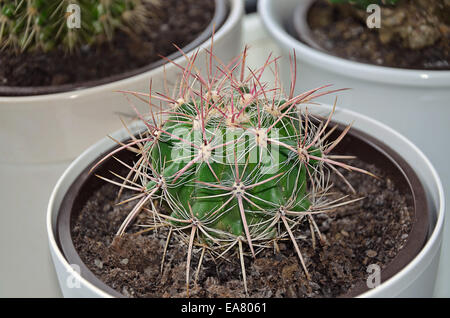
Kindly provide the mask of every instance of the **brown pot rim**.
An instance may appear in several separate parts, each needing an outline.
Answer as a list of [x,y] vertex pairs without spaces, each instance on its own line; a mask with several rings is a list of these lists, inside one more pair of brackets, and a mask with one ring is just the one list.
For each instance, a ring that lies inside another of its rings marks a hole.
[[[35,86],[31,87],[13,86],[4,86],[0,85],[0,97],[20,97],[53,94],[62,93],[81,90],[107,84],[135,76],[154,69],[167,63],[165,59],[159,59],[151,64],[125,72],[98,79],[78,83],[49,86]],[[210,38],[213,32],[218,30],[223,24],[229,12],[228,0],[215,0],[215,10],[213,18],[207,27],[192,41],[185,46],[181,48],[184,53],[188,53]],[[167,56],[167,59],[174,60],[182,56],[181,52],[177,50]]]
[[[427,241],[430,222],[430,211],[428,206],[426,193],[421,181],[411,166],[398,153],[383,142],[353,127],[347,134],[366,144],[368,148],[373,150],[382,156],[385,164],[395,168],[397,173],[405,178],[399,182],[406,182],[407,187],[411,194],[414,211],[412,226],[407,242],[390,263],[386,264],[385,268],[381,271],[381,284],[385,282],[396,274],[412,261],[419,253]],[[75,203],[78,198],[80,190],[87,184],[88,179],[114,159],[109,159],[100,164],[94,171],[90,172],[91,168],[100,160],[118,146],[114,146],[101,154],[86,167],[71,184],[64,197],[58,210],[56,225],[56,233],[55,237],[58,246],[69,264],[77,264],[81,268],[80,275],[92,284],[111,296],[123,298],[125,296],[103,282],[84,264],[74,246],[71,235],[71,221]],[[353,286],[344,294],[338,298],[356,297],[369,290],[364,281],[360,281]],[[339,123],[337,131],[341,131],[346,127]]]

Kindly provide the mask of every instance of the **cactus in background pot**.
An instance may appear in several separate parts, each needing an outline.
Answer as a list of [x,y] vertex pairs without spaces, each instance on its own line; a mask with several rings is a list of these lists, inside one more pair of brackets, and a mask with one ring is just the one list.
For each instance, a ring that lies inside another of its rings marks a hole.
[[[158,0],[63,0],[59,1],[49,0],[3,0],[0,4],[0,48],[22,52],[29,50],[41,50],[46,51],[51,50],[61,45],[69,51],[86,44],[97,43],[104,41],[111,41],[114,35],[115,30],[120,29],[133,33],[145,26],[145,22],[151,15],[145,4],[150,3],[157,6]],[[68,27],[68,20],[74,22],[73,27]]]

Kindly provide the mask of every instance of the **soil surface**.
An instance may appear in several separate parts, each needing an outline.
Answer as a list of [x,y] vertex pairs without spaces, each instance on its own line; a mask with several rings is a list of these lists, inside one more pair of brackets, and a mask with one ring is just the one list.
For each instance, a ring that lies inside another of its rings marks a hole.
[[[147,29],[134,37],[123,31],[116,31],[113,43],[104,43],[100,45],[85,46],[70,54],[61,49],[45,52],[26,52],[18,55],[7,50],[0,51],[0,86],[18,86],[25,87],[48,86],[82,83],[101,79],[143,67],[161,59],[160,55],[165,56],[177,51],[173,44],[183,47],[195,39],[208,25],[212,19],[215,9],[214,0],[165,0],[160,2],[157,13],[158,19],[149,19]],[[156,8],[148,8],[153,11]]]
[[[412,225],[411,217],[412,213],[411,198],[399,193],[391,179],[380,170],[359,160],[352,160],[352,165],[368,170],[383,178],[379,180],[362,174],[341,171],[358,193],[350,195],[349,199],[364,197],[361,201],[341,207],[333,213],[316,215],[315,219],[326,242],[313,248],[310,230],[307,220],[302,226],[302,235],[297,239],[312,279],[307,281],[291,242],[287,241],[279,243],[279,253],[269,249],[259,254],[255,261],[250,257],[245,257],[249,297],[334,297],[346,294],[356,283],[367,280],[367,265],[377,264],[383,268],[393,259],[406,242]],[[116,205],[118,187],[107,183],[92,195],[73,224],[72,233],[74,244],[82,259],[91,271],[107,284],[125,296],[134,297],[186,297],[185,275],[186,271],[186,244],[172,237],[161,273],[161,262],[168,230],[160,229],[156,232],[139,233],[144,229],[136,224],[144,224],[150,216],[142,213],[118,245],[111,245],[115,233],[134,204]],[[245,297],[239,257],[214,262],[206,252],[197,280],[195,274],[200,256],[200,250],[194,250],[191,268],[191,278],[190,297]],[[333,177],[334,191],[338,196],[349,194],[349,189],[339,177]]]
[[370,14],[363,10],[358,10],[348,5],[332,5],[323,0],[319,0],[311,7],[308,17],[308,21],[312,31],[312,35],[318,45],[331,54],[354,61],[398,68],[439,70],[450,70],[450,2],[441,0],[431,1],[418,1],[402,0],[397,6],[381,8],[381,28],[369,29],[366,24],[366,19]]

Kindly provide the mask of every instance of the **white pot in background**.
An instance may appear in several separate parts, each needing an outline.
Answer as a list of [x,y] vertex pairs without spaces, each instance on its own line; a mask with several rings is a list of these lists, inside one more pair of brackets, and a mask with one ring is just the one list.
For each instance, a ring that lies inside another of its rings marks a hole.
[[[354,121],[355,128],[377,139],[385,142],[401,156],[414,170],[422,183],[425,190],[430,211],[430,228],[427,242],[419,254],[405,267],[395,275],[377,287],[364,293],[359,297],[417,297],[430,296],[433,290],[439,259],[444,217],[444,198],[442,185],[437,174],[432,165],[422,152],[412,143],[397,132],[383,124],[370,118],[352,111],[338,108],[332,119],[336,122],[345,124]],[[56,229],[57,215],[64,197],[72,184],[81,172],[103,153],[115,145],[111,139],[104,138],[88,149],[73,162],[62,175],[54,189],[48,205],[47,216],[47,227],[50,250],[64,297],[111,297],[111,295],[95,286],[72,269],[59,248],[57,241]],[[311,112],[317,112],[322,115],[330,112],[331,107],[322,105],[311,108]],[[123,129],[111,135],[118,140],[124,140],[128,138],[128,133]],[[132,129],[133,133],[140,131],[144,128],[143,124],[136,124]]]
[[[420,146],[431,158],[434,163],[434,146],[432,141],[440,137],[446,139],[450,134],[450,71],[406,70],[367,64],[351,61],[316,50],[301,42],[287,32],[287,26],[292,19],[298,0],[260,0],[258,10],[267,31],[281,48],[284,56],[281,63],[281,74],[285,85],[290,84],[289,63],[287,56],[295,50],[297,59],[297,74],[296,91],[301,92],[327,84],[333,84],[335,88],[352,88],[347,92],[341,94],[337,103],[377,119],[391,126]],[[332,103],[335,96],[322,97],[322,101]]]
[[[161,66],[147,72],[128,78],[95,87],[54,94],[17,97],[6,97],[0,96],[0,144],[2,148],[0,159],[0,163],[44,163],[68,161],[73,159],[94,142],[121,127],[119,115],[134,117],[134,113],[127,100],[121,93],[113,92],[120,90],[131,90],[141,92],[148,92],[151,78],[153,90],[163,92],[162,84],[165,67]],[[214,52],[222,61],[227,61],[239,54],[241,47],[241,32],[242,18],[244,11],[242,0],[228,0],[229,4],[229,13],[223,24],[216,32],[214,36]],[[166,64],[165,69],[169,86],[179,76],[179,70],[172,64]],[[198,56],[199,61],[204,60],[204,48],[210,48],[210,39],[199,45],[200,52]],[[185,65],[185,58],[181,56],[174,61],[179,64]],[[197,50],[190,51],[191,55]],[[206,63],[197,63],[201,66]]]
[[[281,77],[285,85],[290,84],[289,63],[288,55],[295,51],[297,59],[297,74],[296,91],[300,92],[327,84],[333,84],[335,88],[350,88],[352,89],[339,95],[338,104],[372,117],[392,127],[408,138],[422,150],[433,163],[442,179],[446,190],[450,188],[450,166],[447,161],[450,156],[449,138],[450,134],[450,71],[409,70],[378,66],[351,61],[319,51],[304,44],[286,31],[291,20],[299,0],[259,0],[258,11],[269,34],[282,50],[281,69]],[[438,295],[450,296],[450,291],[448,287],[450,254],[450,237],[445,239],[440,271],[441,279],[437,289]],[[332,103],[335,96],[325,96],[318,100],[327,103]],[[446,192],[446,198],[450,201],[450,191]],[[450,219],[445,227],[450,231]]]

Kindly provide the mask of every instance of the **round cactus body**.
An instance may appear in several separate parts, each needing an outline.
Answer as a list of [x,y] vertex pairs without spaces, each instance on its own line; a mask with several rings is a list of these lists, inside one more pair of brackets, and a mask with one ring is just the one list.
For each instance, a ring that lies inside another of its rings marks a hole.
[[[301,147],[302,141],[301,135],[294,122],[298,123],[298,112],[283,101],[273,101],[272,105],[266,105],[252,94],[237,90],[229,96],[224,96],[218,101],[205,99],[181,104],[174,108],[174,112],[162,126],[163,133],[149,148],[149,155],[153,166],[164,182],[165,190],[177,203],[177,208],[173,210],[172,215],[175,219],[191,218],[191,214],[184,212],[190,210],[198,221],[207,224],[211,237],[228,237],[251,236],[261,239],[274,238],[276,223],[270,221],[275,213],[283,209],[299,212],[308,210],[310,203],[307,194],[307,168],[312,173],[315,160],[308,164],[288,148],[281,146],[279,142],[294,149]],[[320,150],[314,147],[305,150],[305,155],[312,154],[320,157]],[[147,183],[147,189],[158,187],[163,191],[162,186],[154,181]],[[248,95],[249,100],[244,101]]]

